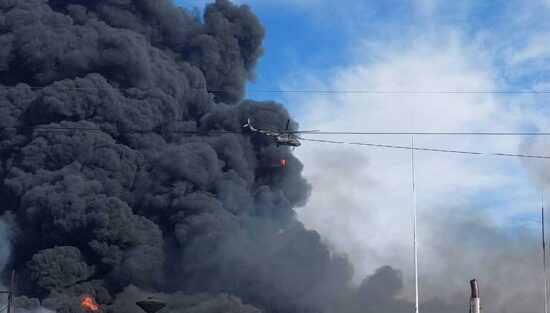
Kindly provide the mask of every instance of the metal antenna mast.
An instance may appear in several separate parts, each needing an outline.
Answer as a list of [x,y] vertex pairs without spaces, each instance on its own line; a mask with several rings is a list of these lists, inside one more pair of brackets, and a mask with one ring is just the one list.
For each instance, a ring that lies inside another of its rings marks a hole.
[[416,198],[415,181],[414,142],[413,127],[414,129],[413,118],[413,114],[411,111],[411,166],[412,182],[413,204],[413,214],[414,232],[413,236],[414,258],[414,268],[415,290],[415,313],[419,313],[419,303],[418,280],[418,263],[417,240],[417,211]]
[[11,305],[13,297],[13,292],[15,275],[15,271],[12,271],[11,276],[10,285],[10,289],[7,291],[0,291],[0,294],[8,294],[8,298],[7,313],[11,313]]
[[543,257],[543,261],[544,283],[544,313],[548,313],[548,308],[547,287],[547,283],[546,262],[546,254],[545,249],[546,251],[545,238],[545,228],[544,207],[544,197],[543,190],[541,190],[541,215],[542,233],[542,237]]

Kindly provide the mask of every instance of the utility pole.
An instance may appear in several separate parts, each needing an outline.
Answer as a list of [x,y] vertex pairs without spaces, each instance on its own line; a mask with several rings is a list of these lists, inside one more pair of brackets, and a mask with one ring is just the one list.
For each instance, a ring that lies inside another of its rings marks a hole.
[[8,296],[8,302],[7,309],[7,313],[11,313],[11,305],[13,297],[13,293],[15,276],[15,271],[12,271],[11,275],[10,286],[10,287],[8,291],[0,291],[0,294],[7,294]]

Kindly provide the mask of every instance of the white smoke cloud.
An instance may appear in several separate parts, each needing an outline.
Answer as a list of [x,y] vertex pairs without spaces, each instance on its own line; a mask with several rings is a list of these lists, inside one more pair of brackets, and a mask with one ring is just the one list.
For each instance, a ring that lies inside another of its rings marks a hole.
[[[540,261],[537,213],[540,207],[538,189],[520,159],[416,152],[416,180],[419,216],[419,257],[421,298],[441,297],[447,299],[463,294],[467,297],[469,278],[478,277],[491,306],[486,312],[513,307],[519,310],[535,307],[540,299]],[[299,217],[308,227],[318,230],[337,251],[347,253],[354,264],[357,281],[386,263],[404,271],[408,296],[412,293],[412,268],[411,155],[406,151],[306,142],[296,152],[305,164],[305,174],[314,187],[308,205],[298,211]],[[301,103],[301,128],[341,131],[411,131],[411,112],[414,116],[414,130],[418,132],[521,131],[526,127],[548,125],[548,119],[541,117],[535,108],[522,105],[523,101],[489,94],[390,94],[372,95],[341,94],[330,96],[318,95],[289,99]],[[370,60],[361,59],[353,66],[338,70],[325,81],[316,80],[315,88],[383,91],[406,90],[412,91],[487,90],[499,89],[490,55],[486,54],[482,46],[466,44],[451,32],[447,39],[423,38],[405,47],[394,48],[391,44],[381,43],[374,50],[372,44],[362,51]],[[416,136],[415,146],[476,151],[518,153],[522,146],[522,139],[514,137],[466,137]],[[411,145],[409,136],[325,136],[333,140],[402,145]],[[510,301],[519,294],[517,286],[521,286],[524,301]],[[322,139],[326,137],[310,134],[309,138]]]

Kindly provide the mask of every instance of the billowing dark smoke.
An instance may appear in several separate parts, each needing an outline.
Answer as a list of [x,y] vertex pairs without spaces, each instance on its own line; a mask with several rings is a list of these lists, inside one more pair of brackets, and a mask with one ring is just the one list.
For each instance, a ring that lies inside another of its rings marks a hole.
[[[310,188],[301,175],[302,165],[286,148],[276,147],[269,138],[239,133],[248,117],[262,127],[283,128],[289,113],[278,103],[243,100],[245,82],[254,78],[254,67],[262,52],[263,28],[247,6],[237,6],[226,0],[218,0],[205,8],[203,16],[180,9],[167,0],[0,0],[0,216],[7,229],[0,231],[0,266],[6,263],[0,285],[7,285],[9,269],[17,270],[15,306],[20,310],[50,309],[62,313],[84,312],[79,306],[81,295],[91,294],[99,304],[101,312],[136,313],[135,301],[153,295],[169,303],[163,312],[214,313],[292,313],[296,312],[391,313],[410,312],[413,304],[404,300],[401,273],[387,266],[380,269],[356,288],[351,286],[352,268],[345,257],[331,255],[316,232],[308,231],[296,220],[293,208],[306,202]],[[424,303],[424,312],[461,312],[463,307],[433,300]],[[13,249],[8,260],[3,241],[7,235]],[[274,166],[281,157],[288,159],[285,168]],[[154,130],[150,132],[129,132],[116,129],[135,130]],[[236,133],[207,134],[222,130]]]
[[[289,115],[278,103],[243,100],[245,81],[254,78],[254,67],[262,51],[263,28],[248,6],[237,6],[225,0],[208,5],[201,16],[175,7],[169,0],[49,0],[0,0],[0,126],[10,126],[0,130],[0,213],[9,230],[13,251],[6,268],[18,271],[16,306],[31,309],[40,305],[61,313],[80,312],[79,299],[83,294],[92,294],[104,312],[135,312],[134,299],[152,294],[168,300],[173,312],[335,312],[354,295],[348,284],[353,271],[345,258],[331,255],[315,232],[308,231],[295,219],[293,207],[305,202],[310,188],[301,175],[302,166],[286,148],[278,148],[267,138],[239,134],[183,134],[174,131],[239,131],[248,117],[263,127],[282,127]],[[112,129],[148,129],[153,133],[128,133]],[[281,156],[288,159],[286,168],[272,167]],[[3,274],[3,284],[7,282],[7,269]],[[46,132],[33,127],[51,128]]]

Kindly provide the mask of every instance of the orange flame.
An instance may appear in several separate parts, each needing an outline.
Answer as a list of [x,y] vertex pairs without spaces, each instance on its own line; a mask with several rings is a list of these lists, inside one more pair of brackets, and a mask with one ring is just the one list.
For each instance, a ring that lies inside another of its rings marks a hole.
[[98,311],[99,307],[98,306],[95,302],[91,296],[84,296],[84,297],[81,302],[81,307],[87,310],[95,312]]

